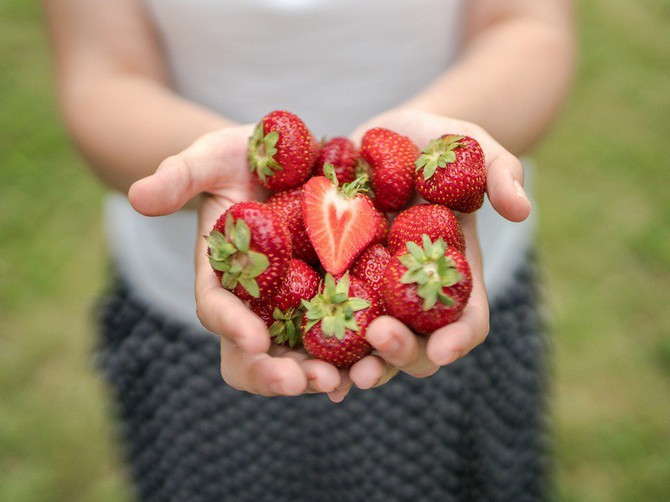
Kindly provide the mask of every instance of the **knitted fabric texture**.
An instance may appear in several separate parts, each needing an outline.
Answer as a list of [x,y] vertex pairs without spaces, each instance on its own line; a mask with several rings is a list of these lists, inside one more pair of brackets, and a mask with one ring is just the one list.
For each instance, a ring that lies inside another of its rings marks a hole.
[[140,499],[146,501],[416,501],[527,501],[542,500],[546,495],[547,454],[545,401],[547,346],[537,305],[537,289],[533,265],[528,265],[516,273],[513,286],[491,310],[491,331],[486,341],[462,359],[424,380],[401,374],[381,388],[365,391],[353,389],[342,404],[334,404],[322,395],[266,398],[237,391],[224,384],[219,373],[219,344],[217,336],[208,337],[165,320],[137,300],[120,280],[104,301],[100,313],[102,340],[97,359],[117,399],[118,421],[132,478]]

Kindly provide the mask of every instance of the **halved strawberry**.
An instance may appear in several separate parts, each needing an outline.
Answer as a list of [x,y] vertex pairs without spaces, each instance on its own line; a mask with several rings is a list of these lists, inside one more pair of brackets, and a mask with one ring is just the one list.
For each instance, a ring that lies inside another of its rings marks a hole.
[[257,125],[249,141],[248,150],[248,163],[250,171],[255,174],[260,184],[269,189],[275,191],[288,189],[301,185],[311,174],[319,152],[319,145],[316,139],[301,119],[294,114],[283,110],[278,110],[269,113],[262,118]]
[[302,201],[303,218],[309,237],[322,265],[327,272],[339,277],[346,271],[355,259],[374,239],[380,225],[381,215],[374,207],[370,199],[361,192],[362,181],[358,180],[339,187],[332,166],[326,165],[326,177],[313,177],[303,186]]
[[272,210],[263,204],[252,201],[236,203],[220,216],[209,235],[205,236],[208,246],[208,253],[210,264],[220,279],[223,287],[231,291],[243,300],[266,297],[272,294],[279,286],[287,270],[291,256],[291,241],[286,227],[274,215]]

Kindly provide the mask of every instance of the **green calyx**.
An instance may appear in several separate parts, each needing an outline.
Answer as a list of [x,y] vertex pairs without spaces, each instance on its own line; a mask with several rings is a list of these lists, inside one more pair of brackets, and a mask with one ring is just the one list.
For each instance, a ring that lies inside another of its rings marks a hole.
[[205,237],[208,245],[210,266],[215,270],[222,272],[221,283],[225,289],[233,290],[240,284],[253,298],[258,298],[260,294],[259,285],[255,278],[262,274],[269,266],[269,259],[263,254],[250,250],[251,232],[247,224],[241,219],[234,221],[232,215],[228,214],[226,220],[224,232],[214,231]]
[[357,170],[355,179],[348,183],[344,183],[340,188],[333,164],[326,163],[324,166],[324,174],[339,191],[348,198],[353,198],[360,193],[368,193],[370,190],[370,177],[367,171],[363,170]]
[[254,129],[253,133],[249,140],[248,151],[248,165],[251,172],[255,172],[264,184],[268,177],[274,176],[276,172],[283,170],[281,166],[274,158],[277,152],[276,145],[279,139],[279,132],[275,131],[264,135],[264,128],[262,120]]
[[275,308],[273,315],[275,321],[269,329],[270,335],[274,338],[277,343],[282,344],[287,343],[292,348],[302,345],[302,337],[301,328],[302,316],[305,310],[302,305],[296,308],[289,308],[286,312],[282,312],[279,308]]
[[442,237],[433,243],[427,235],[423,233],[422,238],[423,247],[419,247],[415,242],[406,242],[408,253],[401,255],[398,260],[408,269],[399,280],[404,284],[417,284],[417,293],[424,301],[423,310],[427,311],[434,307],[438,300],[445,306],[453,306],[456,301],[443,292],[443,288],[455,285],[463,279],[453,260],[445,254],[447,247]]
[[367,300],[359,298],[349,298],[349,292],[350,280],[348,272],[336,283],[332,275],[327,274],[325,278],[324,290],[309,301],[302,302],[306,310],[305,315],[308,321],[305,326],[305,332],[309,331],[313,326],[320,322],[323,334],[328,337],[334,336],[339,340],[343,340],[347,329],[358,332],[360,329],[354,317],[355,312],[368,308],[371,304]]
[[449,163],[454,163],[457,159],[454,151],[457,147],[464,146],[459,142],[465,137],[461,135],[450,135],[440,138],[431,140],[422,154],[415,160],[416,172],[423,169],[424,180],[430,179],[434,174],[438,168],[444,168]]

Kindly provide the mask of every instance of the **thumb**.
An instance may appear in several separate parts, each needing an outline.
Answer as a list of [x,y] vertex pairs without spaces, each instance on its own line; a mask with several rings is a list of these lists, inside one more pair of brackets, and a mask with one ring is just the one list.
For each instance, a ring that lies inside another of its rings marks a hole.
[[518,158],[501,148],[489,161],[487,167],[487,194],[492,205],[499,214],[510,221],[517,222],[523,221],[529,216],[531,209],[531,204],[527,197],[523,187],[524,181],[524,174],[523,167]]
[[190,200],[205,189],[203,179],[195,176],[187,157],[183,153],[165,159],[159,166],[155,173],[137,181],[130,188],[128,194],[129,201],[135,210],[146,216],[157,216],[170,214],[180,209]]

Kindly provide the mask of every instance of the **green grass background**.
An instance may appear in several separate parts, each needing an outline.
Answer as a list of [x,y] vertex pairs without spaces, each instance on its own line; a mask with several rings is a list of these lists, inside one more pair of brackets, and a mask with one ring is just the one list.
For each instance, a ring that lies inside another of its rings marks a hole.
[[[536,186],[542,223],[539,238],[554,340],[552,417],[560,499],[583,501],[670,501],[670,165],[668,150],[670,127],[670,2],[666,0],[583,0],[577,3],[581,52],[575,86],[558,124],[534,154],[541,169]],[[84,167],[67,138],[57,114],[39,2],[0,0],[0,501],[123,501],[132,499],[109,418],[109,399],[90,362],[94,340],[89,312],[104,281],[106,259],[100,219],[101,187]]]

